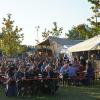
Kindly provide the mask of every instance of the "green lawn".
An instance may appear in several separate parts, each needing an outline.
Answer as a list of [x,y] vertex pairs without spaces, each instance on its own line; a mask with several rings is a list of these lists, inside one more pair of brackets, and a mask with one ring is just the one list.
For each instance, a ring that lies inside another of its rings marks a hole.
[[65,86],[67,87],[63,87],[59,88],[59,89],[56,94],[55,96],[52,96],[48,95],[50,96],[46,95],[39,96],[29,97],[6,97],[4,94],[4,90],[1,86],[0,89],[0,100],[100,100],[100,84],[97,85],[88,87],[83,86],[77,87],[73,86],[69,87]]

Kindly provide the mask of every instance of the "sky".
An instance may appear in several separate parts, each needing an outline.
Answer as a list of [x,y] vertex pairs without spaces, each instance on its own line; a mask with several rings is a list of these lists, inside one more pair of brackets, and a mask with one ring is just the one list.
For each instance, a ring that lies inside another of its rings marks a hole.
[[[86,1],[88,0],[0,0],[0,27],[2,27],[2,22],[3,22],[2,18],[7,16],[8,13],[12,14],[12,20],[14,20],[15,21],[14,26],[18,26],[23,29],[22,33],[24,33],[24,40],[22,44],[31,45],[35,45],[36,43],[37,37],[41,43],[42,39],[41,34],[43,32],[46,27],[50,31],[53,26],[53,22],[57,22],[58,26],[59,27],[63,27],[63,34],[69,30],[71,30],[72,27],[84,23],[88,24],[87,19],[87,18],[91,17],[92,13],[92,12],[90,9],[91,6],[89,2]],[[38,30],[38,38],[37,36],[37,32],[36,28],[39,24],[40,28]],[[61,36],[64,37],[64,36],[65,35]]]

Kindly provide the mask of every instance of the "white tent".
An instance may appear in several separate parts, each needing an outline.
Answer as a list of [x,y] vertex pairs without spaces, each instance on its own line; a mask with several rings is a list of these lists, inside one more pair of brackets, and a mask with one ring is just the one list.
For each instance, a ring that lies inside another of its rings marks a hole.
[[86,51],[93,50],[100,50],[100,35],[98,35],[94,37],[84,41],[84,42],[79,43],[69,48],[69,51],[72,52]]

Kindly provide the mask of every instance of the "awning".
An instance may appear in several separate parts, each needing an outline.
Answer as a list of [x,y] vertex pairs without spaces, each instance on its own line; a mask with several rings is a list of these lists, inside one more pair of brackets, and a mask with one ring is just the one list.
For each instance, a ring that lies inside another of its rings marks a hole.
[[100,35],[98,35],[94,37],[84,41],[84,42],[79,43],[73,46],[68,49],[70,52],[76,52],[83,51],[96,50],[100,50]]

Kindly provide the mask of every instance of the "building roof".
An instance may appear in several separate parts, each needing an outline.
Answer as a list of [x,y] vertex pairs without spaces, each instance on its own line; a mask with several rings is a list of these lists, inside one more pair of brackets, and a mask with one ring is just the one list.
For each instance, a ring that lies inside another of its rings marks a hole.
[[83,42],[83,40],[75,40],[71,39],[61,38],[49,36],[48,39],[47,39],[44,41],[38,44],[39,45],[50,45],[50,44],[52,41],[55,42],[60,45],[74,45],[78,43]]

